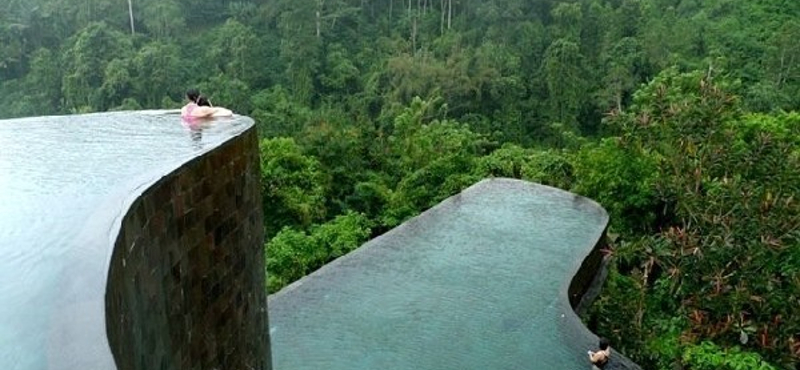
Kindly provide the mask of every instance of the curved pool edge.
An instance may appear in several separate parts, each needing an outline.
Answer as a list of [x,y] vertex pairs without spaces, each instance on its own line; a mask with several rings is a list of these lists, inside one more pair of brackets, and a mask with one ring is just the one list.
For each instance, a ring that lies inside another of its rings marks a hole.
[[[602,250],[607,245],[606,241],[609,222],[608,212],[598,203],[592,199],[563,190],[554,188],[558,191],[570,194],[581,201],[603,211],[604,217],[603,227],[593,247],[582,257],[577,258],[573,266],[573,274],[567,285],[560,296],[565,299],[571,309],[568,319],[574,322],[574,326],[585,332],[584,337],[592,340],[580,343],[581,348],[578,352],[583,356],[586,349],[596,350],[598,340],[601,335],[590,330],[579,316],[588,309],[601,292],[606,276],[607,261]],[[612,342],[611,348],[613,353],[611,362],[607,365],[605,369],[642,370],[640,366],[618,351],[614,350]]]
[[229,364],[246,365],[254,369],[270,369],[268,330],[264,272],[262,210],[260,198],[258,148],[255,127],[251,119],[248,128],[192,158],[153,172],[146,182],[140,182],[135,193],[126,198],[111,233],[113,249],[108,257],[104,309],[108,350],[113,354],[117,369],[189,369],[201,364],[226,368]]

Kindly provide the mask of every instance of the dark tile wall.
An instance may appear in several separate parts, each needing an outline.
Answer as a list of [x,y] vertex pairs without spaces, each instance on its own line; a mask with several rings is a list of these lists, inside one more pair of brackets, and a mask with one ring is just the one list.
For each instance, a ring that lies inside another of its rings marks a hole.
[[[580,267],[571,280],[568,290],[569,301],[572,308],[579,314],[583,312],[595,297],[590,294],[587,298],[587,293],[590,293],[593,284],[602,283],[597,281],[598,277],[604,278],[603,269],[603,257],[602,249],[607,247],[606,240],[606,231],[605,229],[590,253],[583,261]],[[588,298],[589,302],[584,300]]]
[[228,369],[271,369],[265,281],[262,217],[259,177],[258,143],[255,130],[251,129],[214,150],[193,160],[159,181],[134,202],[123,220],[112,257],[106,294],[106,320],[110,346],[119,370]]

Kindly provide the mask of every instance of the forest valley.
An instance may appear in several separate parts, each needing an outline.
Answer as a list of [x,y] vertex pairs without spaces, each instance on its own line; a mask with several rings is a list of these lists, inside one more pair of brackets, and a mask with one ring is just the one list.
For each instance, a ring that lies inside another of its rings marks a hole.
[[485,177],[514,177],[559,187],[595,199],[610,212],[610,273],[603,292],[584,319],[590,329],[611,339],[612,346],[648,369],[798,369],[800,362],[800,113],[800,1],[792,0],[137,0],[7,0],[0,18],[0,118],[181,107],[184,89],[196,86],[214,102],[255,119],[262,137],[260,142],[269,290],[274,292]]

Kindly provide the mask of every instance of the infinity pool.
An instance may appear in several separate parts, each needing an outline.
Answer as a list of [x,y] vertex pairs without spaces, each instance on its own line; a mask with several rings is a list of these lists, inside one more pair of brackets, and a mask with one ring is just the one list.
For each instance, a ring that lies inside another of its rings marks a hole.
[[190,159],[208,151],[252,126],[252,119],[240,117],[190,124],[183,122],[175,112],[147,111],[4,120],[0,121],[0,283],[0,369],[114,369],[114,363],[106,340],[104,299],[109,262],[121,217],[133,199],[151,184]]
[[273,365],[275,370],[446,370],[589,369],[586,351],[594,346],[595,338],[576,317],[568,302],[567,291],[570,281],[603,234],[607,221],[607,213],[593,201],[560,190],[521,181],[496,179],[483,181],[310,275],[271,296],[269,302]]

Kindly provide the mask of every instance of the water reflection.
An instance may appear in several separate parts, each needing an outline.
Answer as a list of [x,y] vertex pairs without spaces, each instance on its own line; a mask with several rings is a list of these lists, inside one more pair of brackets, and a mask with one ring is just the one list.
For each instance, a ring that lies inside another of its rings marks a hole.
[[230,125],[237,125],[241,118],[233,117],[200,118],[192,118],[188,119],[183,117],[180,118],[182,125],[187,132],[188,130],[192,145],[195,149],[202,150],[206,145],[203,139],[204,132],[212,133],[227,130]]
[[187,119],[182,117],[181,120],[183,125],[189,132],[190,137],[193,144],[196,149],[203,149],[202,136],[202,132],[204,128],[204,123],[199,119]]
[[189,127],[183,126],[179,114],[163,111],[144,111],[0,120],[0,283],[0,369],[37,369],[114,368],[105,366],[110,357],[105,339],[104,297],[108,260],[116,233],[115,220],[123,214],[131,198],[168,172],[249,128],[253,124],[249,118],[241,117],[203,122]]

